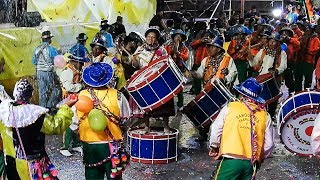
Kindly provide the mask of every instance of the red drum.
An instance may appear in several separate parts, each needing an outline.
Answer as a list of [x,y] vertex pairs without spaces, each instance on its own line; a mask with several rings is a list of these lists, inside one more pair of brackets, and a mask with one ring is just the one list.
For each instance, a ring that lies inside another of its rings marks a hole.
[[209,84],[196,96],[194,100],[193,100],[184,107],[183,112],[191,121],[197,129],[201,131],[202,130],[206,128],[209,128],[213,120],[215,119],[219,112],[230,100],[234,98],[234,97],[218,78],[214,80]]
[[141,69],[131,77],[128,81],[127,89],[129,93],[135,101],[140,108],[146,111],[150,111],[166,103],[182,90],[185,83],[186,79],[182,73],[171,58],[171,57],[166,56],[152,62],[147,66]]
[[153,127],[149,133],[146,134],[142,134],[138,131],[141,129],[130,129],[128,132],[128,140],[127,140],[132,162],[137,162],[147,164],[165,164],[177,161],[178,155],[177,150],[177,144],[179,131],[176,129],[171,129],[171,134],[164,134],[154,127]]
[[260,75],[256,77],[256,80],[263,85],[263,89],[261,95],[261,96],[266,102],[266,104],[269,104],[276,101],[282,96],[282,91],[281,93],[280,88],[275,78],[272,74],[269,73],[267,74]]
[[320,101],[320,92],[316,91],[306,91],[294,95],[286,100],[281,106],[277,115],[278,131],[281,141],[289,151],[300,156],[311,156],[312,152],[310,143],[312,131],[314,126],[314,122],[319,112],[318,108]]

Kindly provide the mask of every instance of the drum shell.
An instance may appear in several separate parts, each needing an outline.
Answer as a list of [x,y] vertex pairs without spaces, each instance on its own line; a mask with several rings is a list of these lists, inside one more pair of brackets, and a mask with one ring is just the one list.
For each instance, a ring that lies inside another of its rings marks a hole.
[[[151,62],[148,66],[141,69],[129,79],[127,87],[128,92],[135,101],[140,108],[147,112],[157,108],[166,103],[182,90],[185,82],[185,78],[181,72],[171,59],[167,57],[164,57],[160,59]],[[149,69],[151,71],[154,66],[157,66],[157,64],[162,64],[163,66],[149,76],[147,78],[136,85],[134,85],[134,82],[141,78],[142,74],[148,74]]]
[[183,112],[191,121],[197,129],[201,131],[204,129],[208,129],[212,122],[218,114],[223,107],[231,100],[234,98],[233,96],[223,84],[218,80],[217,80],[212,83],[208,84],[195,98],[194,100],[187,104],[183,110]]
[[139,134],[134,131],[138,129],[133,129],[128,131],[128,146],[132,161],[147,164],[165,164],[177,161],[178,154],[177,151],[177,147],[178,135],[179,131],[176,129],[171,129],[172,133],[164,135],[154,134],[150,133],[146,134]]
[[282,95],[282,93],[278,84],[275,77],[272,74],[268,73],[269,74],[264,74],[256,77],[256,80],[263,85],[263,89],[261,94],[260,97],[264,99],[266,102],[266,104],[269,104],[278,100]]

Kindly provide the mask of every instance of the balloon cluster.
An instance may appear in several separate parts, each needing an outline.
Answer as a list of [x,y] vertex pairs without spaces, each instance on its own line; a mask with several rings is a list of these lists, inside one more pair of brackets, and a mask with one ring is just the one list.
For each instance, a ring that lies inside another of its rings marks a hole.
[[102,111],[98,109],[94,109],[94,103],[89,97],[85,96],[79,96],[78,99],[77,103],[75,105],[76,109],[79,111],[87,114],[88,112],[88,117],[89,125],[92,130],[97,132],[102,131],[106,128],[107,124],[107,120],[105,116]]
[[53,164],[49,164],[51,165],[47,166],[47,169],[45,169],[43,168],[44,164],[41,162],[33,162],[33,166],[34,170],[32,175],[33,179],[45,180],[49,180],[53,178],[51,177],[56,177],[58,176],[58,172]]
[[129,154],[125,151],[125,147],[122,145],[120,145],[120,146],[117,151],[118,152],[114,152],[111,156],[112,167],[110,176],[111,178],[115,178],[116,176],[121,175],[123,171],[124,171],[126,167],[129,163],[130,158]]

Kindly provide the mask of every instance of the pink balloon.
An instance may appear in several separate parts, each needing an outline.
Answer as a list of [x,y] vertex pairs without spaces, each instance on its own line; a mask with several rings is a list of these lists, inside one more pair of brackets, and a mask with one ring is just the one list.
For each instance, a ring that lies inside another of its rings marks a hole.
[[54,57],[54,66],[57,68],[61,68],[61,69],[65,67],[66,65],[66,61],[64,56],[62,55],[58,55]]

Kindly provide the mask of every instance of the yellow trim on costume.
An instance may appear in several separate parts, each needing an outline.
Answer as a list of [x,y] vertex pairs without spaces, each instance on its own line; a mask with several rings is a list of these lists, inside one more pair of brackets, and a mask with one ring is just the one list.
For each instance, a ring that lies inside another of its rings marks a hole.
[[215,175],[214,180],[217,180],[218,176],[219,173],[224,159],[224,157],[219,164],[217,171]]

